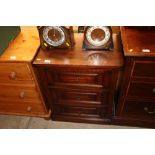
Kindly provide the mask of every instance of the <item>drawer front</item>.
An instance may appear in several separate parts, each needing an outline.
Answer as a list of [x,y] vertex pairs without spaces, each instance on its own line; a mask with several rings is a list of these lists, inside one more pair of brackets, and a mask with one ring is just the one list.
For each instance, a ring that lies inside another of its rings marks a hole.
[[94,105],[98,104],[100,105],[104,104],[107,104],[108,96],[108,94],[106,93],[101,92],[103,91],[94,92],[92,91],[90,92],[82,90],[63,89],[50,89],[51,97],[52,95],[52,100],[53,100],[55,104],[80,104],[81,102],[82,106],[84,104],[89,104],[87,105],[92,104],[90,105],[96,104]]
[[154,72],[155,66],[155,62],[151,61],[134,61],[133,71],[132,76],[139,77],[150,77],[148,78],[153,77],[155,78],[155,70]]
[[48,80],[49,85],[53,85],[55,83],[75,84],[75,85],[79,84],[94,85],[101,85],[105,87],[105,88],[109,88],[110,83],[111,79],[111,71],[105,71],[101,69],[101,70],[95,72],[95,70],[92,70],[92,73],[88,68],[88,72],[87,70],[82,70],[82,69],[79,71],[74,70],[72,71],[54,71],[48,70],[46,73]]
[[27,101],[36,103],[40,103],[41,102],[40,97],[34,85],[25,85],[21,86],[11,85],[12,86],[8,85],[0,85],[0,100],[3,101],[10,101],[14,100],[12,101],[22,102]]
[[61,100],[76,100],[91,101],[100,101],[101,96],[100,96],[96,93],[90,93],[78,92],[74,91],[76,92],[72,92],[68,91],[69,92],[60,92],[59,96],[60,95]]
[[88,108],[84,107],[70,106],[54,105],[54,111],[53,113],[57,115],[67,115],[81,117],[91,117],[106,118],[107,116],[107,108]]
[[151,98],[155,99],[155,83],[145,83],[131,82],[130,85],[128,92],[128,97],[141,97],[145,99],[145,98],[148,99],[146,98]]
[[29,115],[27,116],[32,115],[43,115],[47,114],[46,110],[44,108],[41,103],[29,102],[19,102],[11,100],[9,101],[5,100],[4,102],[4,100],[0,100],[0,113],[3,114],[14,114]]
[[155,102],[149,102],[133,101],[126,101],[122,112],[123,115],[131,116],[136,117],[151,118],[153,118],[154,120],[155,116]]
[[0,83],[11,83],[22,84],[24,80],[24,83],[28,82],[32,83],[33,78],[32,77],[31,72],[28,65],[25,63],[0,63]]

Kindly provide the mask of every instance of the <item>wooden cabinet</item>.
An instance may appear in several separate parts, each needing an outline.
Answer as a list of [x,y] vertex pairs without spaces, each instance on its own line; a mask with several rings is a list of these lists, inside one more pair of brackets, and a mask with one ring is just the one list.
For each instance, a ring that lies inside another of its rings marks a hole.
[[[121,31],[124,49],[125,61],[125,68],[123,81],[118,105],[118,109],[116,117],[116,122],[125,125],[139,126],[148,127],[155,127],[155,70],[154,72],[155,64],[155,56],[154,52],[155,48],[152,47],[152,42],[145,41],[146,39],[147,38],[155,41],[155,31],[153,30],[145,31],[147,30],[130,29],[122,27]],[[146,48],[150,52],[145,52]],[[143,35],[145,35],[145,39],[144,37]],[[145,50],[143,49],[145,46]]]
[[117,81],[118,71],[116,70],[108,69],[108,71],[103,69],[97,69],[93,68],[86,70],[86,68],[80,68],[75,66],[74,68],[69,70],[63,67],[59,67],[46,66],[42,67],[38,67],[38,72],[40,77],[45,77],[40,81],[45,80],[46,84],[45,86],[48,92],[50,100],[50,105],[53,110],[52,115],[52,119],[57,120],[63,120],[68,117],[71,120],[77,119],[77,120],[81,119],[89,121],[93,118],[95,120],[99,122],[104,121],[108,121],[112,118],[113,114],[113,101],[116,82]]
[[[52,115],[51,116],[53,120],[69,121],[78,122],[103,123],[110,123],[114,113],[114,97],[116,92],[117,86],[117,82],[119,71],[123,64],[122,56],[120,49],[119,38],[115,33],[113,37],[114,39],[115,47],[113,51],[82,51],[82,44],[83,34],[75,34],[76,43],[75,48],[71,50],[58,50],[44,51],[39,49],[38,53],[33,63],[36,70],[36,74],[41,85],[42,91],[52,111]],[[98,62],[98,64],[94,64],[89,58],[91,55],[91,59],[93,54],[95,55],[98,54],[102,61]]]
[[0,113],[3,114],[14,114],[19,115],[36,116],[47,117],[48,115],[48,111],[46,107],[39,88],[38,84],[34,75],[35,75],[32,67],[31,62],[36,53],[37,49],[39,45],[39,39],[37,31],[38,30],[34,27],[21,27],[21,32],[14,41],[13,41],[0,58]]

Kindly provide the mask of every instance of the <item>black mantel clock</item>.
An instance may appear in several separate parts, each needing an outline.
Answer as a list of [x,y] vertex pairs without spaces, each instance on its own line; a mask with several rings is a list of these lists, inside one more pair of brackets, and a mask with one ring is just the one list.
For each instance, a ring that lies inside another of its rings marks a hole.
[[41,48],[44,50],[59,49],[69,49],[73,47],[75,43],[74,40],[74,38],[73,27],[71,26],[66,27],[68,26],[39,26],[36,28],[38,28],[40,39]]
[[113,49],[112,31],[112,30],[110,26],[86,26],[84,30],[84,36],[83,45],[83,49],[90,50],[94,49],[99,50],[109,50]]

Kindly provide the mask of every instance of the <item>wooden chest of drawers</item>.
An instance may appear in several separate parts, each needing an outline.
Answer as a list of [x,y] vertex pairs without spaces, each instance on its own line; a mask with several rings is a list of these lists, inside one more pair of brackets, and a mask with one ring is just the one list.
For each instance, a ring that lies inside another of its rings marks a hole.
[[12,42],[8,48],[0,58],[0,114],[14,114],[19,115],[36,116],[47,117],[48,115],[48,111],[46,107],[43,99],[37,82],[35,76],[31,63],[32,60],[35,55],[37,49],[39,45],[39,40],[37,32],[37,29],[34,27],[21,27],[21,34]]
[[[132,30],[128,29],[122,28],[122,33],[124,46],[125,64],[125,70],[124,75],[120,97],[119,101],[117,114],[116,119],[118,123],[125,125],[141,126],[146,127],[155,127],[155,56],[154,51],[152,51],[145,53],[141,47],[141,43],[143,43],[142,47],[143,46],[147,47],[149,50],[149,42],[146,43],[144,40],[139,40],[143,38],[139,36],[143,35],[141,34],[143,33],[139,34],[139,31],[133,29],[131,33],[130,31]],[[150,38],[155,41],[155,32],[146,32],[144,30],[145,37],[151,39],[149,38],[150,34],[154,38]],[[140,43],[134,46],[136,46],[136,50],[133,50],[135,49],[133,45],[136,43]],[[139,41],[137,41],[135,36],[138,36]],[[127,40],[129,40],[130,44],[127,44]],[[127,35],[131,36],[128,38],[125,36]],[[132,45],[131,39],[134,43]],[[133,49],[128,49],[129,47]]]
[[[68,121],[79,122],[102,123],[110,123],[114,113],[114,97],[116,90],[116,86],[119,70],[123,63],[122,60],[122,56],[120,51],[119,40],[117,35],[114,36],[115,46],[115,50],[110,52],[102,51],[103,52],[97,51],[82,51],[82,34],[76,34],[76,44],[75,48],[70,51],[61,50],[49,51],[43,51],[40,49],[33,63],[35,68],[36,68],[38,79],[41,85],[42,91],[48,103],[52,110],[51,118],[54,120]],[[88,60],[91,53],[98,53],[107,57],[105,61],[97,65],[95,65]]]
[[118,70],[106,69],[88,68],[90,69],[75,67],[68,69],[64,67],[53,67],[39,67],[38,69],[39,77],[41,77],[41,81],[44,80],[46,81],[46,85],[44,86],[50,99],[50,106],[53,108],[52,117],[55,121],[59,119],[62,120],[68,117],[72,120],[79,119],[88,121],[93,119],[97,121],[108,121],[112,118],[114,109],[113,105],[114,93],[118,74]]

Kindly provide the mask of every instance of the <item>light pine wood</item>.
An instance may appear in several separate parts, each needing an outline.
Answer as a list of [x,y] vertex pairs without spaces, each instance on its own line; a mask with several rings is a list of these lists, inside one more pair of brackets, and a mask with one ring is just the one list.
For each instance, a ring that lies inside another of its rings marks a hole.
[[29,64],[29,69],[30,69],[33,76],[34,82],[37,90],[40,97],[40,99],[42,103],[42,108],[44,108],[44,110],[46,113],[46,117],[49,117],[51,114],[51,110],[47,108],[46,104],[45,103],[44,98],[43,98],[41,90],[40,90],[38,81],[36,76],[34,72],[35,72],[34,68],[33,68],[31,63],[29,61],[28,66]]
[[12,101],[0,101],[1,102],[0,107],[0,114],[11,114],[15,115],[30,116],[35,116],[44,117],[46,116],[47,118],[48,114],[45,115],[45,111],[42,106],[42,105],[38,103],[39,104],[34,104],[34,102],[24,102],[20,103],[22,102]]
[[29,68],[28,64],[26,63],[14,63],[10,62],[12,63],[0,63],[0,83],[11,83],[22,84],[24,81],[25,85],[27,83],[31,83],[32,85],[33,81],[33,77]]
[[41,94],[39,86],[35,77],[34,71],[31,62],[36,54],[37,50],[39,46],[39,37],[38,32],[36,27],[21,27],[21,32],[14,41],[11,42],[9,47],[8,47],[4,53],[0,58],[0,113],[3,114],[13,114],[20,115],[35,116],[48,117],[49,113],[45,105],[45,103]]
[[39,35],[36,27],[26,26],[28,27],[23,26],[25,27],[21,27],[21,33],[11,42],[9,46],[6,50],[2,56],[0,56],[0,62],[4,61],[15,62],[19,62],[17,61],[24,62],[22,61],[28,62],[32,61],[36,53],[36,49],[38,48],[40,43],[39,39]]
[[39,96],[35,87],[35,85],[0,85],[0,100],[4,100],[11,101],[13,100],[19,102],[23,102],[27,101],[32,102],[41,103]]

